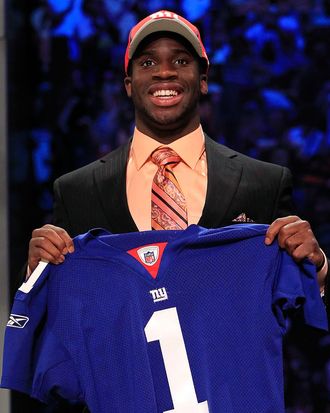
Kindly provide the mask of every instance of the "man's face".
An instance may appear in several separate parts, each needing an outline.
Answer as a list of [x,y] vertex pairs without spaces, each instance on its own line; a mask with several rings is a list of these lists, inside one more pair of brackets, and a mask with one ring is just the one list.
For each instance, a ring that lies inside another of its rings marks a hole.
[[140,131],[154,138],[162,138],[171,133],[173,140],[196,129],[200,121],[198,104],[201,94],[207,94],[207,78],[205,74],[201,74],[197,57],[178,39],[170,37],[161,37],[150,41],[141,46],[132,60],[131,75],[125,79],[125,85],[128,96],[132,98],[135,107],[136,125]]

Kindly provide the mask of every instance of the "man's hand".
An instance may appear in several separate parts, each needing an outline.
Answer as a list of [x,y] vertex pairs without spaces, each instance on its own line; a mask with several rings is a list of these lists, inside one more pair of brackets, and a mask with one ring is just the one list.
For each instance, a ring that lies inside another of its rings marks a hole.
[[47,224],[42,227],[34,230],[32,233],[32,237],[29,244],[28,265],[31,272],[35,269],[41,259],[48,261],[54,264],[62,263],[65,259],[65,255],[74,251],[73,241],[67,232],[63,229],[49,224]]
[[[287,251],[297,263],[307,258],[319,269],[323,266],[325,258],[314,235],[309,222],[302,220],[296,216],[289,216],[276,219],[269,227],[267,231],[265,241],[266,245],[270,245],[277,235],[279,246]],[[325,283],[325,274],[319,274],[319,282],[320,288],[323,288]]]

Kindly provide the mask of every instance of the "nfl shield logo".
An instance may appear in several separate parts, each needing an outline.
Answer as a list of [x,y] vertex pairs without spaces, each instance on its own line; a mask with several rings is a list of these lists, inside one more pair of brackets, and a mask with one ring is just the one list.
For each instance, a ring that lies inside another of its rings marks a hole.
[[155,256],[153,251],[149,251],[145,253],[144,254],[145,263],[149,264],[153,264],[155,261]]
[[153,266],[157,261],[159,257],[159,247],[156,245],[150,245],[142,247],[137,252],[140,259],[145,265],[149,266]]

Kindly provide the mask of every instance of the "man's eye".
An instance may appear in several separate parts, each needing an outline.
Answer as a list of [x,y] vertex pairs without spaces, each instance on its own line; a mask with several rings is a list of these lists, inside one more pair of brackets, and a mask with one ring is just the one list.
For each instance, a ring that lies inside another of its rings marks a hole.
[[182,58],[180,58],[176,60],[175,63],[181,65],[186,65],[188,63],[186,59]]
[[141,66],[146,67],[151,66],[155,64],[151,59],[147,59],[149,60],[144,60],[141,65]]

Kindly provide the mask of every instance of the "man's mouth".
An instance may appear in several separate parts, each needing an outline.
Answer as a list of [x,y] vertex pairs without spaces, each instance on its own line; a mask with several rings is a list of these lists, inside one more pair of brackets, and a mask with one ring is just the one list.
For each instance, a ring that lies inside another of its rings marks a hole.
[[162,90],[157,90],[153,92],[153,96],[155,97],[162,98],[171,98],[177,96],[178,96],[178,92],[174,90],[164,89],[160,89]]
[[159,86],[154,85],[149,92],[150,93],[153,104],[159,107],[169,107],[177,105],[183,98],[183,92],[182,88],[176,87],[165,86],[157,85]]

